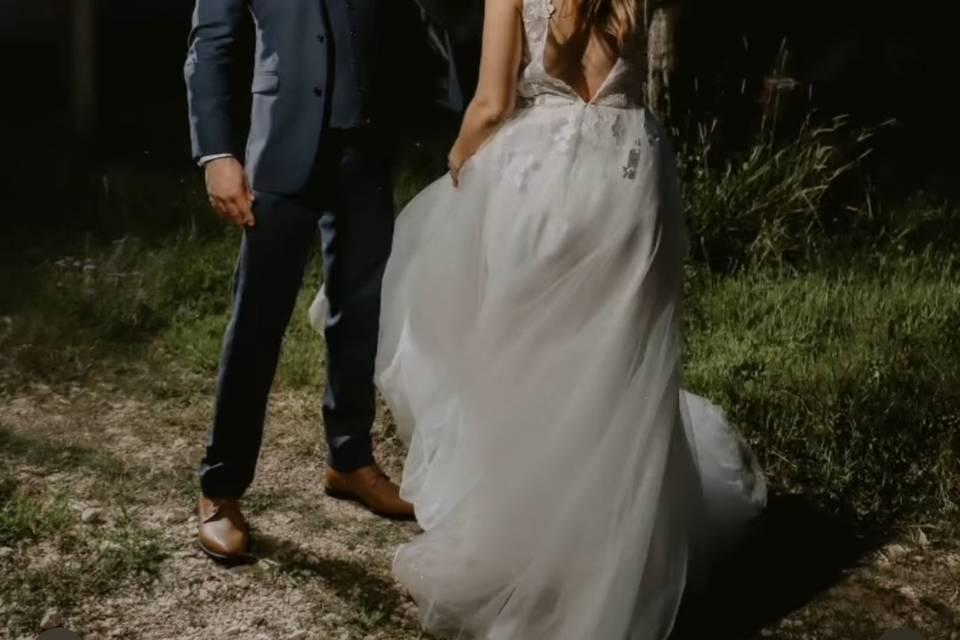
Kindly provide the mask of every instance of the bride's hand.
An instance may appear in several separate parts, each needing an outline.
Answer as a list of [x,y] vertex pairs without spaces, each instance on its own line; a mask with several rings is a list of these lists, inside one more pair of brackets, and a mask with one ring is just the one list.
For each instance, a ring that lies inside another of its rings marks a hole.
[[459,178],[460,172],[466,159],[459,154],[458,154],[455,149],[448,154],[448,166],[454,187],[459,187]]

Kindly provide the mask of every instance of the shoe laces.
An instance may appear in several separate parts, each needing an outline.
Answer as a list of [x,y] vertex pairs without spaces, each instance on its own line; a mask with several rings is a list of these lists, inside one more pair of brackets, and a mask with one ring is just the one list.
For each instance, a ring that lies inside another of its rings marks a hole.
[[205,520],[205,522],[210,522],[220,517],[225,517],[230,520],[234,525],[244,529],[248,526],[245,518],[240,509],[240,503],[238,499],[232,498],[226,498],[222,499],[210,499],[214,506],[211,513]]

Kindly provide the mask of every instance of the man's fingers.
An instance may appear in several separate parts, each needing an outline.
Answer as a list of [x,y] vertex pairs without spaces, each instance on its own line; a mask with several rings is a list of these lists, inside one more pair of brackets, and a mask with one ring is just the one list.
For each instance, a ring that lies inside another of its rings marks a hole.
[[244,195],[239,195],[232,199],[231,203],[231,207],[235,215],[235,220],[237,224],[247,226],[254,226],[254,218],[251,206],[252,202],[245,193]]
[[236,199],[230,199],[225,202],[225,209],[227,213],[227,219],[236,226],[244,226],[244,215],[242,211],[242,208],[239,204]]
[[210,196],[211,205],[216,213],[233,224],[239,226],[247,225],[252,226],[254,220],[250,203],[245,196],[236,195],[238,196],[226,197]]
[[255,196],[252,191],[248,191],[247,198],[244,203],[244,207],[247,214],[247,218],[245,224],[251,227],[255,225],[255,218],[253,212],[253,205],[255,201]]
[[252,209],[249,203],[244,203],[238,210],[241,217],[242,224],[251,227],[255,226],[255,219],[253,214]]
[[211,204],[217,213],[231,222],[238,225],[252,225],[253,221],[252,207],[254,196],[242,166],[233,156],[214,160],[206,164],[205,177],[208,193],[211,199]]
[[215,196],[210,196],[209,199],[210,205],[214,212],[221,217],[227,218],[228,215],[225,203],[223,199]]
[[234,224],[235,222],[231,206],[228,200],[218,197],[211,197],[211,203],[212,207],[217,215]]

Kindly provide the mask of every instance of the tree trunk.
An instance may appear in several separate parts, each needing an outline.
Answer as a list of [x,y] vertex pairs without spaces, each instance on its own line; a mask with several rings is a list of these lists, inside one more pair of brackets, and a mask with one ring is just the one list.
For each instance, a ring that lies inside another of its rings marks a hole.
[[72,105],[74,124],[77,133],[84,137],[92,135],[96,121],[96,21],[95,0],[72,0],[72,13],[71,17],[72,29]]
[[649,0],[645,2],[644,21],[648,36],[648,63],[647,104],[663,123],[669,123],[673,114],[673,108],[671,92],[671,82],[677,66],[676,24],[679,8],[675,3],[669,3],[663,0]]

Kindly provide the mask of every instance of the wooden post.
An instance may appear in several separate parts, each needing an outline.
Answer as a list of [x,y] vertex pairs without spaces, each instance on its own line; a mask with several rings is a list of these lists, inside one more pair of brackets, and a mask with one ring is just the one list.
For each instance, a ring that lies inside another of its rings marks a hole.
[[72,44],[72,106],[75,131],[82,136],[91,135],[96,125],[96,15],[95,0],[71,0],[72,12],[71,18]]
[[648,36],[648,63],[647,104],[662,122],[668,123],[672,115],[671,81],[677,67],[677,47],[675,34],[677,11],[677,6],[667,4],[661,0],[648,0],[644,5],[644,19]]

